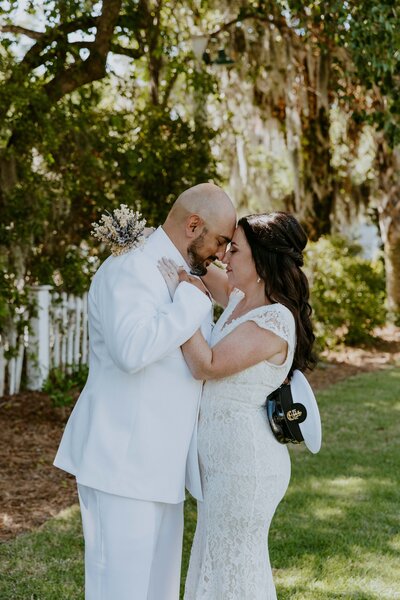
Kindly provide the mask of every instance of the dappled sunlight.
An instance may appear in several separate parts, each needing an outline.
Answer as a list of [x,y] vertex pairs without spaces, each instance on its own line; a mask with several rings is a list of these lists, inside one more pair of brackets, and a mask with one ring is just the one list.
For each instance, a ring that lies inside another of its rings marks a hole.
[[358,495],[364,494],[367,489],[367,481],[361,478],[357,477],[341,477],[329,481],[325,481],[324,488],[325,493],[339,497],[343,497],[350,496],[353,498]]
[[389,541],[388,539],[387,545],[393,550],[397,552],[400,552],[400,533],[393,536]]
[[360,477],[354,477],[339,477],[334,479],[320,478],[309,478],[298,483],[294,483],[291,491],[294,493],[298,487],[299,488],[318,493],[318,495],[332,496],[340,498],[347,497],[353,498],[357,495],[363,494],[365,493],[370,482]]
[[70,520],[70,519],[75,517],[79,512],[79,504],[75,504],[62,510],[55,516],[55,519],[60,520]]
[[[346,595],[340,597],[352,598],[355,593],[358,592],[363,594],[362,598],[373,598],[377,600],[391,600],[400,599],[400,592],[392,587],[389,582],[379,578],[373,579],[368,573],[368,578],[362,575],[353,577],[349,577],[348,570],[343,570],[343,578],[338,577],[335,587],[335,592]],[[317,591],[326,593],[328,598],[332,588],[332,583],[325,580],[311,582],[308,589],[311,591]]]
[[304,580],[312,576],[312,569],[305,570],[303,566],[296,568],[291,567],[290,570],[278,569],[273,569],[273,575],[274,579],[277,584],[282,583],[286,586],[290,587],[302,584]]
[[[337,589],[350,592],[357,590],[377,595],[376,597],[380,599],[387,598],[393,600],[396,598],[400,599],[400,590],[393,583],[398,578],[399,562],[398,556],[391,556],[385,553],[367,551],[358,546],[349,547],[349,560],[347,564],[347,568],[344,572],[345,580],[339,585]],[[328,558],[326,565],[326,572],[330,572],[331,562]]]
[[299,561],[296,561],[296,565],[291,565],[290,568],[284,569],[273,569],[274,581],[279,585],[280,583],[285,585],[286,588],[295,587],[299,585],[304,585],[304,581],[313,581],[315,578],[315,557],[310,554],[308,555],[303,555]]
[[5,531],[12,534],[12,535],[16,535],[21,532],[21,527],[20,523],[15,520],[12,513],[11,515],[9,512],[0,512],[0,534],[2,537]]
[[370,409],[371,411],[370,416],[375,420],[377,416],[376,411],[378,408],[384,414],[389,415],[393,410],[400,411],[400,391],[399,393],[398,399],[391,397],[390,399],[390,403],[388,402],[389,398],[384,396],[375,395],[373,396],[369,396],[364,400],[359,402],[362,406],[363,410]]
[[0,513],[0,521],[1,527],[11,527],[14,522],[13,518],[9,515],[6,513]]
[[391,402],[390,406],[388,406],[387,398],[379,398],[373,397],[368,400],[363,402],[363,409],[367,408],[371,409],[372,415],[374,410],[375,412],[377,408],[383,409],[390,414],[391,412],[395,411],[400,412],[400,401],[396,402]]
[[[338,517],[343,516],[343,509],[350,508],[356,503],[361,501],[373,502],[377,494],[382,497],[397,490],[396,482],[389,478],[373,477],[366,472],[365,477],[358,476],[338,477],[330,479],[326,478],[310,478],[292,482],[286,497],[296,497],[300,494],[305,493],[312,493],[312,504],[308,504],[307,508],[313,515],[322,520],[332,517]],[[361,469],[356,469],[359,475]],[[332,506],[332,501],[338,503]],[[326,505],[328,499],[330,504]]]
[[[287,590],[297,591],[301,586],[303,594],[319,593],[318,598],[333,598],[332,592],[333,588],[340,598],[350,598],[358,592],[363,594],[362,598],[369,598],[379,600],[391,600],[400,599],[400,591],[392,582],[398,578],[398,558],[380,554],[368,552],[357,546],[348,549],[345,559],[342,554],[325,557],[323,562],[317,562],[312,555],[305,555],[298,560],[295,568],[291,567],[287,569],[275,569],[274,576],[279,589],[280,584]],[[312,598],[312,595],[293,595],[292,598]]]
[[325,506],[314,509],[313,513],[315,518],[321,520],[338,519],[344,516],[343,510],[338,507]]

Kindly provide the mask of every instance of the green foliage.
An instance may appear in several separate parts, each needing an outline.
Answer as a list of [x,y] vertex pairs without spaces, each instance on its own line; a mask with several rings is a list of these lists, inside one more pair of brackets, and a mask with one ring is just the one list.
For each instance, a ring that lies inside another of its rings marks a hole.
[[0,333],[5,331],[16,318],[17,311],[26,301],[26,296],[20,289],[13,274],[10,275],[6,270],[0,269],[0,288],[1,292],[0,297]]
[[[335,93],[338,99],[347,110],[352,107],[353,117],[357,123],[364,121],[376,125],[378,129],[383,131],[389,144],[393,147],[400,143],[400,54],[398,50],[400,43],[400,14],[393,0],[353,2],[342,2],[337,0],[300,2],[300,0],[289,0],[288,5],[292,23],[307,43],[316,43],[322,51],[336,49],[335,58],[335,66],[342,74],[338,81]],[[363,105],[361,89],[367,92],[373,101]]]
[[[25,327],[29,327],[30,320],[35,314],[35,303],[24,284],[23,280],[18,279],[14,273],[7,270],[7,265],[0,255],[0,336],[11,329],[15,330],[16,338],[17,342],[24,333]],[[6,357],[15,356],[18,347],[10,347],[6,353]]]
[[312,302],[317,337],[321,345],[332,345],[343,342],[351,345],[370,341],[373,329],[384,323],[386,318],[385,305],[385,282],[382,262],[372,262],[362,258],[358,246],[341,237],[322,237],[316,242],[310,243],[307,251],[306,266],[310,281]]
[[[114,162],[113,155],[116,143],[109,135],[108,115],[93,107],[99,98],[86,90],[73,99],[69,98],[55,106],[48,114],[41,117],[41,135],[36,139],[33,149],[28,142],[27,147],[19,146],[19,151],[10,148],[6,154],[10,168],[16,174],[14,184],[2,190],[3,202],[1,209],[0,234],[1,253],[7,257],[8,270],[29,283],[62,285],[62,289],[72,293],[79,293],[87,288],[97,255],[86,245],[82,245],[82,240],[89,236],[92,221],[97,217],[96,202],[109,205],[108,197],[113,194],[114,185],[112,174]],[[53,280],[57,271],[57,281]]]
[[[193,58],[187,30],[181,25],[191,11],[183,5],[177,11],[167,1],[156,18],[145,3],[123,3],[118,26],[110,35],[118,56],[118,47],[130,54],[130,65],[123,79],[113,75],[112,69],[105,70],[101,81],[96,73],[80,84],[74,78],[80,64],[84,70],[89,68],[80,55],[82,47],[69,42],[63,30],[67,23],[68,31],[79,31],[79,36],[92,35],[100,9],[85,1],[68,2],[61,7],[47,0],[41,8],[31,2],[25,10],[46,20],[43,36],[33,40],[29,51],[18,44],[19,34],[6,33],[4,46],[0,51],[0,258],[7,273],[8,283],[0,288],[0,325],[7,319],[6,306],[14,293],[11,281],[27,284],[49,284],[61,291],[78,294],[86,290],[99,261],[97,244],[90,238],[92,223],[106,210],[111,210],[122,203],[141,210],[150,224],[158,224],[163,221],[173,200],[184,188],[209,179],[217,180],[216,165],[211,153],[210,142],[216,134],[206,123],[195,119],[193,97],[205,98],[215,87],[214,76],[193,69]],[[17,4],[11,1],[5,12],[5,24],[13,26]]]
[[174,200],[186,188],[210,179],[217,180],[216,166],[210,152],[210,142],[216,133],[203,124],[194,125],[186,121],[177,114],[172,114],[160,107],[148,107],[142,112],[136,114],[134,130],[131,135],[131,141],[128,148],[120,155],[120,169],[124,176],[125,182],[121,187],[121,195],[130,196],[148,220],[149,225],[156,226],[164,221]]
[[88,368],[85,364],[79,366],[75,366],[66,371],[59,368],[52,369],[47,379],[43,385],[42,391],[46,392],[52,400],[54,406],[58,407],[67,406],[71,406],[76,400],[77,395],[81,392],[86,382],[88,374]]
[[379,88],[379,96],[372,112],[368,111],[361,115],[380,129],[384,131],[386,138],[391,145],[395,146],[400,143],[400,54],[398,50],[400,43],[400,15],[396,3],[392,0],[383,0],[377,3],[372,0],[365,0],[360,3],[352,3],[348,19],[349,25],[347,39],[347,45],[349,49],[361,83],[369,90],[375,93]]
[[[179,2],[122,2],[119,14],[112,15],[115,3],[92,4],[86,0],[27,2],[25,23],[42,23],[41,32],[33,32],[29,47],[14,27],[22,14],[17,1],[5,3],[0,61],[0,254],[11,282],[51,284],[71,293],[81,293],[87,286],[100,258],[90,239],[91,224],[104,211],[123,203],[141,210],[152,226],[163,221],[174,198],[186,187],[210,179],[219,180],[211,146],[217,133],[206,124],[207,98],[214,96],[210,106],[220,105],[213,123],[223,123],[219,149],[227,178],[231,175],[232,159],[237,156],[234,139],[241,137],[240,126],[254,138],[252,117],[264,103],[264,116],[277,118],[287,125],[294,105],[299,112],[304,143],[293,153],[294,183],[286,170],[288,163],[257,150],[256,155],[246,154],[249,177],[243,197],[248,202],[262,201],[266,168],[272,199],[278,202],[296,185],[302,186],[307,210],[318,217],[312,227],[315,238],[330,227],[329,213],[343,190],[352,202],[360,197],[344,167],[340,173],[332,163],[329,143],[329,108],[336,106],[354,120],[376,123],[393,145],[399,138],[399,14],[392,1],[354,3],[289,0],[269,3],[262,1],[219,3],[209,1],[198,4]],[[193,58],[191,37],[200,30],[212,33],[208,48],[231,45],[233,77],[224,77]],[[255,111],[234,104],[221,102],[223,95],[254,86]],[[4,321],[9,288],[0,291],[0,320]],[[282,66],[278,60],[281,50],[293,56],[293,63]],[[253,170],[262,174],[253,194]],[[99,30],[110,36],[96,46]],[[357,144],[356,138],[346,140],[350,153]],[[373,198],[367,183],[363,197]],[[285,104],[294,93],[292,109]],[[231,79],[234,85],[222,84],[223,79]],[[103,26],[95,27],[104,16]]]

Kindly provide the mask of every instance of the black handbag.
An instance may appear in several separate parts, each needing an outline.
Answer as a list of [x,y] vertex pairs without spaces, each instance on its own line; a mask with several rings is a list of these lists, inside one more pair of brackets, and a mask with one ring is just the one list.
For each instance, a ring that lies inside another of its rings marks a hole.
[[275,437],[280,443],[285,444],[289,443],[298,444],[305,441],[299,426],[307,417],[307,410],[303,404],[294,402],[292,397],[291,384],[283,384],[276,390],[267,396],[266,403],[266,409],[269,423],[272,431]]
[[291,443],[297,444],[304,442],[310,452],[315,453],[320,451],[322,439],[322,431],[320,415],[317,402],[311,386],[302,372],[295,369],[289,383],[282,384],[279,388],[268,395],[265,406],[270,427],[277,441],[283,444]]

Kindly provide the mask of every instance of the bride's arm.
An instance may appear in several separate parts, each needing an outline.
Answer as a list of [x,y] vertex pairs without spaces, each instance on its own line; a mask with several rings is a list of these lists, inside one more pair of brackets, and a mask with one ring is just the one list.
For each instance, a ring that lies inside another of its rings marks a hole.
[[183,268],[178,266],[173,260],[164,257],[159,261],[158,266],[165,280],[170,291],[171,298],[173,298],[175,290],[179,282],[185,281],[194,285],[203,291],[209,292],[213,300],[225,307],[227,306],[230,292],[227,276],[225,270],[214,265],[209,265],[207,275],[200,278],[189,275]]
[[200,277],[209,291],[214,301],[225,308],[227,306],[231,290],[228,281],[227,275],[225,269],[214,264],[210,264],[207,270],[207,275]]
[[[260,327],[253,321],[247,321],[237,327],[212,348],[210,348],[199,330],[182,346],[185,359],[194,377],[199,380],[221,378],[239,372],[264,360],[268,360],[278,365],[283,363],[286,357],[287,349],[287,342],[271,331]],[[197,278],[192,277],[170,260],[163,258],[159,263],[159,268],[165,279],[172,298],[180,281],[186,281],[202,289],[203,283]]]
[[278,365],[283,363],[286,357],[287,349],[287,342],[277,335],[268,330],[261,328],[253,321],[247,321],[237,327],[211,349],[199,330],[181,347],[186,361],[194,377],[200,380],[221,378],[234,374],[265,360],[268,360]]

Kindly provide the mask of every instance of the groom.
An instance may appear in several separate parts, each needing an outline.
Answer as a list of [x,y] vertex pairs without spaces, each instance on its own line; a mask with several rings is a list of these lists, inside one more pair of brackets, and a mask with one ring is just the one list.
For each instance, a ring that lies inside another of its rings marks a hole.
[[89,293],[90,368],[87,382],[67,424],[54,464],[76,476],[85,538],[85,600],[178,600],[179,591],[185,483],[192,495],[201,500],[201,486],[197,455],[196,423],[202,384],[193,379],[179,348],[200,326],[207,337],[211,329],[211,302],[204,292],[186,282],[180,283],[172,300],[156,262],[165,255],[200,276],[214,259],[222,257],[235,229],[236,215],[230,199],[221,188],[209,183],[191,187],[179,196],[164,223],[146,241],[145,246],[116,257],[111,255],[95,274]]

